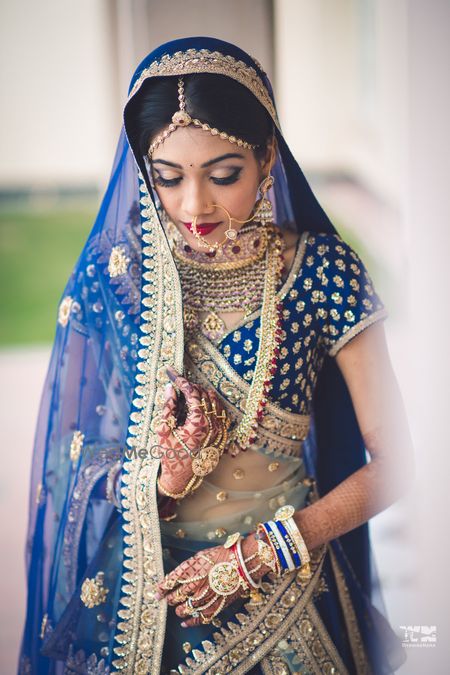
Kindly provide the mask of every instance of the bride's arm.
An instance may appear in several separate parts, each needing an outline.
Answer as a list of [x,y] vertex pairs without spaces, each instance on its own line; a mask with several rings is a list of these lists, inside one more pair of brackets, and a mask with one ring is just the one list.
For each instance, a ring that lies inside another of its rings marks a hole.
[[336,487],[313,504],[295,513],[294,517],[307,546],[311,550],[356,528],[400,498],[411,484],[414,473],[414,452],[403,402],[389,356],[382,322],[377,322],[348,342],[337,354],[336,359],[348,387],[364,442],[371,459],[369,463],[352,474]]

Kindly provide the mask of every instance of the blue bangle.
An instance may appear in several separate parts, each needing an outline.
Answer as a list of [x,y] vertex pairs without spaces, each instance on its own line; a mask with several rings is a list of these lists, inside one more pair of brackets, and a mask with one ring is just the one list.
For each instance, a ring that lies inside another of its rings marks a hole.
[[275,524],[283,537],[290,551],[292,557],[296,566],[297,567],[301,567],[301,559],[293,541],[291,537],[284,526],[282,522],[278,520],[274,520]]
[[282,568],[288,570],[289,568],[288,564],[278,541],[270,525],[265,521],[264,526],[268,533],[270,539],[276,550],[276,552],[280,561]]

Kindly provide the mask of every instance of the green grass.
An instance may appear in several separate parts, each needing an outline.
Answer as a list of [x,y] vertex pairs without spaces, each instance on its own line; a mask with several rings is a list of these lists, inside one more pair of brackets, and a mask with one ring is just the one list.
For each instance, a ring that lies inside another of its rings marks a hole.
[[55,330],[58,303],[66,283],[94,221],[96,209],[80,207],[48,209],[28,208],[24,209],[0,210],[0,277],[1,299],[0,324],[0,346],[43,343],[52,342]]

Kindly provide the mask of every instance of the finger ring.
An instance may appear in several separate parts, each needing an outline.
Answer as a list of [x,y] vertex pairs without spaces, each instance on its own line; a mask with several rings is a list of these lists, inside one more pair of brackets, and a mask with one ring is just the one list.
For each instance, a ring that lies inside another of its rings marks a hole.
[[167,590],[171,590],[175,587],[178,582],[178,580],[174,579],[167,579],[167,580],[163,582],[163,584]]
[[183,602],[185,601],[187,596],[183,593],[181,589],[177,589],[173,597],[176,602]]
[[177,422],[176,417],[175,419],[174,415],[169,415],[166,421],[166,422],[170,429],[172,429],[176,428]]
[[186,613],[192,616],[193,617],[197,617],[199,616],[199,612],[196,608],[192,606],[192,597],[189,597],[186,602]]
[[200,408],[202,408],[204,407],[200,404],[192,404],[188,403],[187,406],[190,412],[190,410],[192,410]]
[[210,623],[210,621],[207,617],[206,618],[202,612],[199,612],[200,617],[201,621],[202,624],[206,624]]
[[207,403],[205,398],[202,398],[201,401],[201,406],[204,410],[206,415],[209,415],[213,413],[213,410],[208,410]]

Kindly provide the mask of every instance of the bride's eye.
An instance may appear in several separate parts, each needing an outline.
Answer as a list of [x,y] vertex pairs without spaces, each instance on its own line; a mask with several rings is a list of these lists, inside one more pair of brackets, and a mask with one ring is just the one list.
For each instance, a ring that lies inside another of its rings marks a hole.
[[235,169],[232,173],[226,176],[220,177],[215,176],[211,176],[211,180],[218,185],[229,185],[234,183],[237,181],[242,170],[242,167],[240,167]]
[[155,172],[154,177],[154,183],[157,185],[164,187],[173,187],[179,184],[182,178],[181,176],[171,179],[167,179],[162,176],[158,173]]
[[[210,179],[215,185],[230,185],[234,183],[238,180],[243,167],[235,167],[229,175],[217,176],[211,176]],[[154,174],[154,183],[156,185],[168,188],[177,186],[181,181],[183,177],[181,176],[177,176],[173,178],[166,178],[157,171],[155,169]]]

